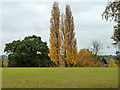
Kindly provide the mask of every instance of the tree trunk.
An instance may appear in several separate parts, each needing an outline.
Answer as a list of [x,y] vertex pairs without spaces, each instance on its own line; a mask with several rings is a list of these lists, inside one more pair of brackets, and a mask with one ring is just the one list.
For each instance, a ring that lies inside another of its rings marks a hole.
[[73,67],[73,64],[71,64],[71,67]]
[[67,67],[67,63],[65,59],[65,67]]

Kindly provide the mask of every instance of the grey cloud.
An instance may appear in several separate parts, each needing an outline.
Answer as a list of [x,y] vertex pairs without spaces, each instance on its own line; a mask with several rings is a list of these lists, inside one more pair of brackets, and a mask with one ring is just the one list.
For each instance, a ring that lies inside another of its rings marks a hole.
[[[51,13],[52,5],[52,3],[4,3],[2,4],[3,26],[3,38],[2,36],[3,42],[2,41],[3,48],[5,47],[5,43],[8,43],[14,41],[12,40],[22,39],[26,36],[35,34],[36,35],[41,36],[43,41],[46,41],[48,44],[49,46],[49,35],[50,29],[49,31]],[[63,12],[65,11],[65,6],[66,4],[70,4],[72,12],[74,17],[75,25],[75,30],[77,41],[78,50],[82,48],[86,48],[90,45],[93,40],[99,40],[103,45],[104,46],[102,54],[113,54],[115,53],[115,49],[112,47],[109,49],[106,48],[106,47],[111,45],[111,36],[113,32],[113,28],[112,28],[114,23],[112,22],[107,22],[104,20],[102,20],[101,14],[103,11],[105,7],[106,3],[90,3],[92,2],[86,3],[75,3],[77,2],[71,3],[67,2],[61,3],[60,1],[59,5],[60,7],[60,11]]]

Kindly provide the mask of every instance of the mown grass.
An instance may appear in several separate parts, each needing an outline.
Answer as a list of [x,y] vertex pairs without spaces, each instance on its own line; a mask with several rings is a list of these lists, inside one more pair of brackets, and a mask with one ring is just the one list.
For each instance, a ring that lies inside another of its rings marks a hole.
[[5,88],[118,88],[118,68],[82,68],[79,67],[75,68],[3,68],[2,71],[2,87]]

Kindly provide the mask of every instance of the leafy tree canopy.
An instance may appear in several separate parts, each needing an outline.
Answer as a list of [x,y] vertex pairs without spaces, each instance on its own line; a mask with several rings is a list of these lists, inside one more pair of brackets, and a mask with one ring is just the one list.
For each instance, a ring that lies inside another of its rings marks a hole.
[[108,22],[108,20],[112,21],[112,20],[118,23],[118,24],[114,26],[114,34],[112,35],[112,39],[116,42],[112,44],[115,45],[120,41],[120,0],[115,0],[113,1],[109,1],[105,9],[105,10],[102,14],[102,18],[107,20]]
[[49,50],[46,42],[42,42],[41,39],[41,37],[38,37],[34,35],[33,36],[29,36],[24,38],[24,40],[20,40],[14,41],[11,43],[6,44],[4,51],[5,52],[8,54],[9,66],[45,66],[49,64],[50,62],[50,60],[48,56]]

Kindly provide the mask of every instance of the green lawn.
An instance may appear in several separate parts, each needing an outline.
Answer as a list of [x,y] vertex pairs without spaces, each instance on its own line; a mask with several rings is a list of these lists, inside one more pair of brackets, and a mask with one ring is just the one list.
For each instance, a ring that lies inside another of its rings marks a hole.
[[3,68],[2,71],[2,87],[5,88],[118,88],[118,68],[82,68],[79,67],[75,68]]

